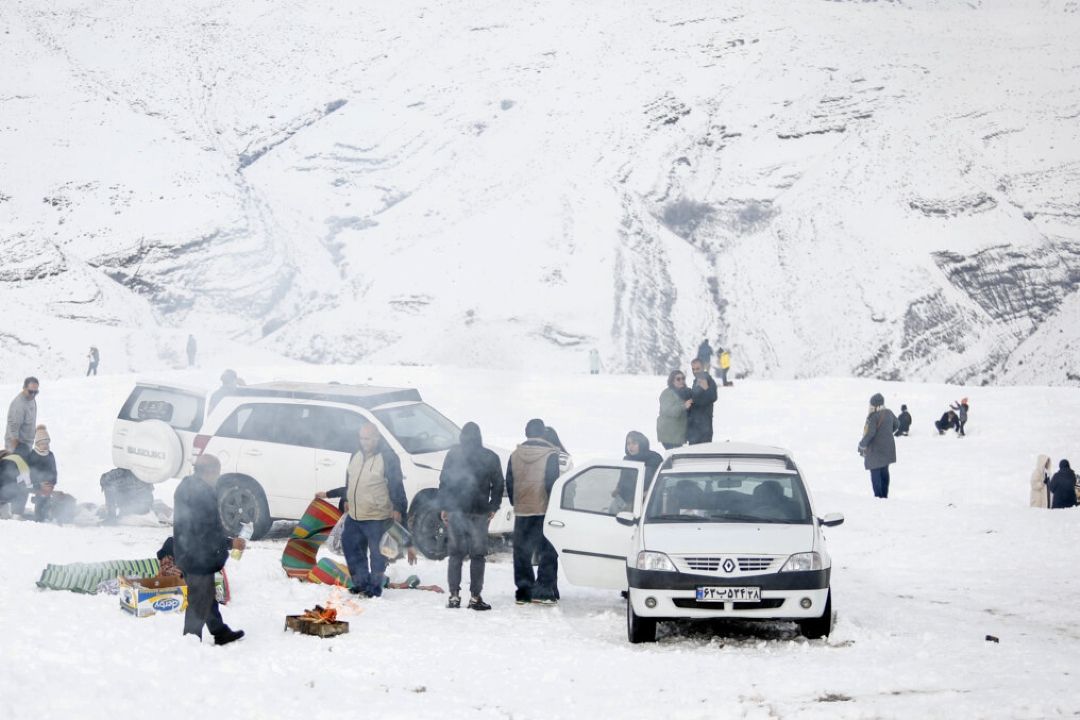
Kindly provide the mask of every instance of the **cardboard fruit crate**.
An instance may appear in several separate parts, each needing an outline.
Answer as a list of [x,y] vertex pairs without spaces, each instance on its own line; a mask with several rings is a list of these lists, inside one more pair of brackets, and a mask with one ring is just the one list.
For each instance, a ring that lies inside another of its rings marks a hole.
[[317,622],[303,618],[301,615],[286,615],[285,629],[325,638],[349,633],[349,623],[344,621],[324,622]]

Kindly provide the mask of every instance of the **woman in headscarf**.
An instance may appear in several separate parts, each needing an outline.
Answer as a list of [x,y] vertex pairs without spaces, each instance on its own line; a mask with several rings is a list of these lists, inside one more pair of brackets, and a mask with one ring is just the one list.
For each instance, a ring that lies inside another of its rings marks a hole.
[[1039,455],[1036,466],[1030,477],[1030,507],[1041,508],[1045,509],[1049,507],[1049,495],[1047,486],[1050,478],[1051,458],[1046,455]]
[[[647,491],[659,467],[663,461],[663,457],[658,453],[650,449],[649,440],[641,433],[637,431],[630,431],[626,437],[624,460],[629,461],[642,462],[645,466],[644,491]],[[636,484],[632,476],[627,472],[620,479],[612,495],[613,500],[609,509],[615,513],[631,509],[633,505],[635,488]]]
[[1063,509],[1075,507],[1077,503],[1076,489],[1077,479],[1067,459],[1062,459],[1059,463],[1059,469],[1051,479],[1048,486],[1050,493],[1050,508],[1055,509]]
[[687,386],[684,372],[680,370],[674,370],[669,375],[666,388],[659,397],[659,412],[657,420],[657,438],[666,450],[687,444],[687,426],[688,412],[692,403],[691,399],[692,391]]

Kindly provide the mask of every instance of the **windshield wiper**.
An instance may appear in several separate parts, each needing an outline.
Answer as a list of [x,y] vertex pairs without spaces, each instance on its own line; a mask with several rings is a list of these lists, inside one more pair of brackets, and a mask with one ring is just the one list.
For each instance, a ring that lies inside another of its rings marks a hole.
[[681,522],[699,522],[708,521],[707,517],[701,516],[677,514],[662,514],[660,515],[651,515],[646,517],[646,522],[668,521]]

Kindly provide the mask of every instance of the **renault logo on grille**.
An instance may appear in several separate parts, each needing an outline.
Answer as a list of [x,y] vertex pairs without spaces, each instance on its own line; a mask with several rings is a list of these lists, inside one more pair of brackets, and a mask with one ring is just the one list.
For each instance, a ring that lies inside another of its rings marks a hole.
[[734,561],[730,558],[726,558],[722,564],[722,569],[727,573],[732,573],[736,569],[736,565]]

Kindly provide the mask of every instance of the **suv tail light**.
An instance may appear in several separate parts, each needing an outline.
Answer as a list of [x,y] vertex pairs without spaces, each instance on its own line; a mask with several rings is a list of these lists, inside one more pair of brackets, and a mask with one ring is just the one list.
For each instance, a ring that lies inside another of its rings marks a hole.
[[193,456],[196,457],[200,456],[204,451],[208,443],[212,436],[201,434],[197,434],[193,441]]

